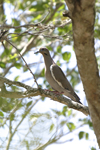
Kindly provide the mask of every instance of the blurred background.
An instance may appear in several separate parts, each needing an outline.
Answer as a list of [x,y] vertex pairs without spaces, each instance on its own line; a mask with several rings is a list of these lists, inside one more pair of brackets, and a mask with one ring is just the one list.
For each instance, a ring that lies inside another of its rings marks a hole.
[[[36,55],[33,53],[41,47],[47,47],[50,51],[50,53],[55,62],[60,66],[76,92],[79,96],[83,104],[87,106],[87,103],[85,95],[80,76],[78,70],[77,63],[74,51],[73,44],[72,27],[71,20],[67,17],[63,17],[63,12],[68,9],[66,5],[64,0],[60,1],[61,0],[36,0],[38,1],[32,0],[9,0],[0,0],[0,28],[1,32],[7,29],[7,38],[19,51],[24,58],[30,68],[34,74],[40,87],[45,89],[46,88],[52,90],[45,78],[44,69],[44,62],[43,58],[41,54]],[[54,101],[49,98],[38,96],[37,97],[23,98],[8,98],[0,97],[0,150],[20,150],[18,149],[26,150],[54,150],[56,149],[61,150],[61,149],[65,150],[70,148],[70,150],[76,149],[79,150],[97,150],[98,147],[91,120],[91,118],[86,116],[80,112],[70,109],[65,105]],[[11,44],[6,41],[2,41],[0,44],[0,75],[14,81],[19,81],[25,84],[32,86],[33,88],[37,88],[32,75],[21,58],[19,54],[16,50]],[[96,2],[95,34],[95,52],[99,68],[100,68],[100,28],[100,1],[98,0]],[[4,89],[5,88],[10,91],[25,91],[25,89],[12,85],[13,86],[4,85]]]

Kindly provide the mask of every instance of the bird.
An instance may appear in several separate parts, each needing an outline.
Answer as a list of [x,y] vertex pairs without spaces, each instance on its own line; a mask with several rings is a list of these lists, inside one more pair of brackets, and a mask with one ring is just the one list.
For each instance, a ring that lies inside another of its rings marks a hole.
[[60,94],[62,94],[68,97],[72,100],[81,104],[79,96],[75,93],[71,85],[67,79],[61,68],[55,63],[51,56],[49,50],[45,47],[40,48],[37,52],[36,50],[35,54],[40,53],[42,54],[44,58],[45,68],[45,75],[46,79],[52,88],[53,89]]

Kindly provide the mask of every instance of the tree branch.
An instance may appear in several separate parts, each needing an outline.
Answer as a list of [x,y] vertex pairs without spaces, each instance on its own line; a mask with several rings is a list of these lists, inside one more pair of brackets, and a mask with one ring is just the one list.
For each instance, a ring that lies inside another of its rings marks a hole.
[[24,58],[19,51],[15,45],[11,43],[7,38],[6,41],[14,47],[17,51],[17,52],[20,56],[24,62],[26,66],[32,75],[37,86],[39,88],[38,84],[36,80],[35,76],[27,64]]
[[23,116],[19,122],[14,129],[13,133],[12,130],[11,122],[12,123],[10,119],[9,132],[9,136],[6,148],[6,150],[8,150],[12,139],[15,134],[16,133],[18,128],[23,121],[26,117],[29,112],[30,112],[33,107],[38,101],[39,100],[35,101],[26,111],[25,109],[25,114],[24,112]]
[[28,24],[17,26],[8,25],[4,24],[0,26],[0,29],[5,29],[5,28],[9,29],[13,28],[14,29],[18,29],[23,27],[26,28],[30,27],[34,27],[37,26],[35,27],[39,26],[37,27],[41,28],[41,23],[45,20],[49,13],[49,11],[47,14],[40,22],[33,24],[30,23]]
[[9,122],[9,136],[6,148],[6,150],[9,150],[9,148],[12,138],[12,123],[10,119]]
[[0,95],[1,97],[12,98],[21,98],[30,97],[28,98],[35,96],[39,96],[39,95],[44,97],[48,97],[55,101],[59,102],[66,105],[70,108],[77,110],[85,114],[85,115],[89,115],[89,110],[87,106],[82,105],[67,98],[61,95],[56,95],[51,91],[47,91],[43,89],[33,88],[27,85],[17,81],[12,81],[3,77],[0,77],[0,79],[2,82],[7,84],[11,86],[12,85],[14,85],[25,88],[27,90],[24,92],[18,92],[2,91],[1,89]]

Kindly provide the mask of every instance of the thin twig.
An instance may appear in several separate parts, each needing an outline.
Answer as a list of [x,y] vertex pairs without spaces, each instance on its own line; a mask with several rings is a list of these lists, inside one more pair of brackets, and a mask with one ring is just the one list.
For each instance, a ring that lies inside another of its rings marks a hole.
[[18,128],[23,121],[26,117],[33,107],[38,101],[37,99],[27,110],[27,112],[25,109],[25,112],[23,116],[19,122],[16,126],[13,132],[10,130],[12,129],[11,126],[12,128],[11,123],[13,122],[10,121],[9,130],[10,134],[9,132],[9,137],[8,142],[6,148],[6,150],[8,150],[10,145],[10,143],[12,139],[12,138],[15,134]]
[[10,119],[9,120],[9,136],[6,148],[6,150],[9,150],[10,143],[12,139],[12,123]]
[[40,29],[42,27],[41,23],[44,21],[49,14],[49,11],[44,18],[39,22],[34,24],[29,24],[31,23],[27,24],[18,26],[6,25],[5,24],[0,26],[0,29],[5,28],[9,28],[7,29],[11,28],[9,29],[13,28],[16,29],[24,27],[26,28],[29,27],[33,27],[38,26]]
[[5,83],[9,85],[9,86],[14,85],[25,88],[27,91],[34,89],[32,87],[25,84],[21,82],[16,81],[12,81],[6,78],[0,76],[0,83],[2,80],[2,83]]
[[6,41],[15,48],[24,62],[26,66],[32,75],[34,79],[34,81],[36,84],[38,88],[40,88],[36,80],[35,76],[27,64],[25,60],[15,45],[13,44],[6,38]]
[[0,37],[0,39],[1,43],[4,39],[4,36],[7,32],[9,30],[3,30],[5,31],[1,30]]
[[13,137],[16,132],[18,128],[23,121],[26,117],[29,112],[30,112],[33,107],[33,105],[34,107],[37,102],[38,102],[38,98],[26,111],[25,109],[25,115],[24,113],[22,118],[16,126],[12,134]]

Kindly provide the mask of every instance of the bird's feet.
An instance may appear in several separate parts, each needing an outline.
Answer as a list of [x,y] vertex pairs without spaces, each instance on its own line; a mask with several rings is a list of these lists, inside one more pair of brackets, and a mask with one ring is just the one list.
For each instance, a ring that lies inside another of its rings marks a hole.
[[64,93],[64,92],[52,91],[55,95],[60,95]]
[[47,89],[44,90],[47,91],[51,92],[55,94],[55,96],[63,94],[64,92],[52,91],[51,91]]

